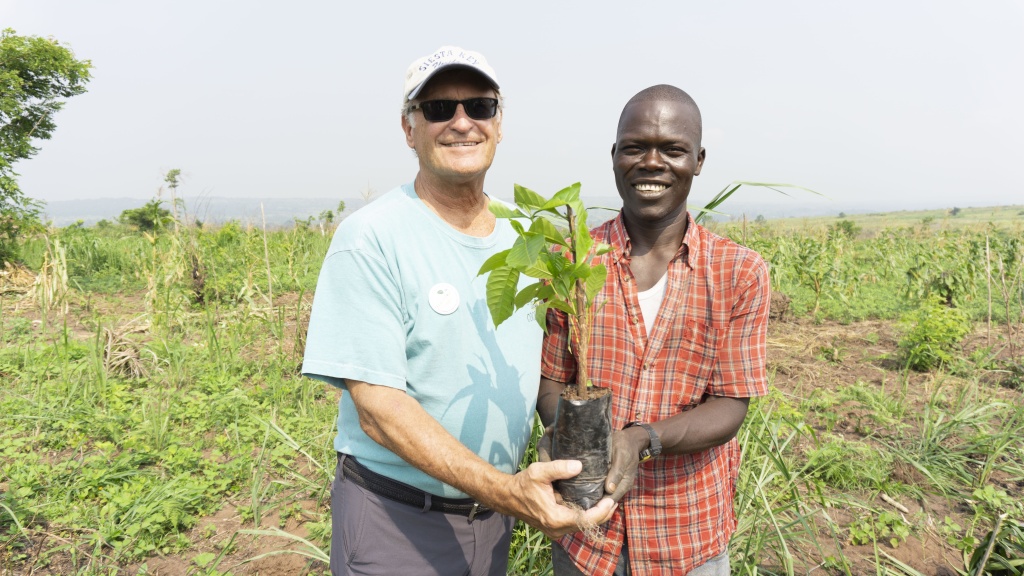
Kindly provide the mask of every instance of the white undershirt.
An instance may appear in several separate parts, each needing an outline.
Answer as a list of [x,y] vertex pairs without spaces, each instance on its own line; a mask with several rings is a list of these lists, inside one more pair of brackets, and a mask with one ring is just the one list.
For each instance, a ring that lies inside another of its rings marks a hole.
[[654,286],[647,290],[638,292],[638,299],[648,336],[652,333],[657,316],[666,291],[667,283],[667,272],[658,281]]

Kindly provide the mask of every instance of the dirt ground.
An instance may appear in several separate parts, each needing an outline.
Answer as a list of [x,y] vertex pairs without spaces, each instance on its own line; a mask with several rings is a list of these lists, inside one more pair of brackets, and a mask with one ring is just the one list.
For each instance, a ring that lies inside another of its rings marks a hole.
[[[904,373],[895,358],[898,334],[893,322],[877,321],[842,324],[831,322],[815,323],[805,319],[774,319],[770,325],[768,344],[769,369],[774,387],[796,404],[820,390],[836,390],[853,384],[894,391],[907,379],[907,401],[915,411],[923,408],[937,385],[955,383],[955,376],[922,373]],[[235,503],[227,502],[219,512],[200,521],[186,536],[195,544],[188,552],[178,555],[152,557],[144,562],[125,566],[117,574],[142,573],[165,576],[181,576],[203,573],[192,560],[200,553],[219,555],[227,547],[218,565],[218,574],[261,575],[325,574],[326,566],[297,554],[272,554],[302,547],[293,540],[270,536],[235,535],[238,530],[253,527],[250,523],[244,526]],[[883,546],[884,552],[927,575],[948,576],[964,565],[959,551],[948,544],[938,530],[946,515],[958,520],[962,526],[969,512],[964,503],[930,493],[919,499],[888,502],[880,495],[862,494],[854,495],[879,507],[894,510],[913,526],[911,535],[896,547]],[[142,302],[117,299],[76,303],[81,313],[69,315],[69,328],[76,337],[93,338],[96,330],[88,321],[96,315],[130,318]],[[90,552],[54,552],[45,568],[34,567],[32,562],[8,567],[0,560],[0,576],[66,574],[85,564]],[[853,408],[841,412],[830,433],[871,442],[862,425],[870,415],[863,409]],[[875,574],[875,547],[847,545],[842,550],[853,565],[854,574]],[[1024,402],[1022,390],[1003,385],[1001,373],[982,374],[982,384],[997,396],[1012,404]],[[303,514],[287,518],[282,530],[301,537],[307,537],[306,521],[325,511],[312,501],[302,501]],[[1018,499],[1024,495],[1024,481],[1008,479],[997,472],[993,478],[996,484]],[[42,319],[31,317],[30,306],[18,306],[12,293],[8,293],[2,313],[30,318],[38,325]],[[37,534],[33,544],[38,552],[61,546],[61,540],[57,534]],[[965,343],[965,355],[991,341],[983,326]],[[906,483],[925,483],[915,468],[897,466],[897,478]],[[833,509],[828,512],[841,524],[857,519],[851,510]],[[834,569],[809,563],[802,572],[834,573]],[[262,522],[265,529],[280,526],[276,510]],[[283,295],[281,300],[293,306],[296,295]],[[811,425],[823,430],[811,417]]]
[[[768,344],[768,368],[774,376],[772,384],[795,404],[821,390],[835,391],[855,384],[891,394],[906,394],[907,414],[920,414],[938,385],[951,388],[972,383],[948,374],[905,372],[896,357],[898,329],[894,322],[872,321],[847,324],[829,322],[817,323],[802,319],[793,321],[774,321],[770,326]],[[853,494],[856,498],[878,509],[897,513],[912,526],[910,536],[896,547],[885,544],[879,545],[883,552],[926,575],[951,576],[964,568],[962,553],[946,541],[939,529],[947,516],[963,526],[968,525],[971,509],[966,502],[927,491],[922,498],[894,499],[882,494]],[[837,419],[830,432],[852,440],[875,444],[869,430],[879,428],[868,409],[842,405],[835,408]],[[979,384],[998,399],[1020,406],[1024,399],[1024,391],[1009,383],[1005,372],[981,372]],[[845,542],[842,550],[856,574],[875,574],[875,547],[871,544],[858,546]],[[965,340],[963,355],[998,342],[999,330],[1005,335],[1005,328],[994,328],[991,336],[983,327]],[[997,470],[992,477],[992,483],[1018,501],[1024,497],[1024,479],[1011,479]],[[915,467],[896,462],[893,479],[906,484],[926,487],[928,481]],[[826,512],[842,526],[859,519],[858,513],[847,509],[833,509]],[[917,437],[921,432],[909,421],[899,423],[907,437]],[[819,432],[825,432],[825,426],[808,414],[808,422]],[[813,572],[816,567],[808,564],[806,572]]]

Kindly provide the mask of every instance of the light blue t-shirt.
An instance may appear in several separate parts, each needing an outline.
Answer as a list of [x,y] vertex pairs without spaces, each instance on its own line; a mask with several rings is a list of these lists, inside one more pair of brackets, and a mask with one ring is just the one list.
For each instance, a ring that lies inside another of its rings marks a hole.
[[[517,235],[508,223],[499,219],[489,237],[473,237],[454,230],[420,200],[411,183],[393,190],[340,222],[318,279],[308,331],[302,373],[345,389],[343,378],[405,390],[452,435],[500,471],[514,473],[529,441],[539,382],[542,333],[529,307],[520,310],[495,330],[486,302],[486,276],[476,276],[486,258],[511,246]],[[360,428],[356,409],[346,390],[340,401],[335,450],[352,455],[371,470],[443,497],[466,497],[462,492],[419,471],[368,437]]]

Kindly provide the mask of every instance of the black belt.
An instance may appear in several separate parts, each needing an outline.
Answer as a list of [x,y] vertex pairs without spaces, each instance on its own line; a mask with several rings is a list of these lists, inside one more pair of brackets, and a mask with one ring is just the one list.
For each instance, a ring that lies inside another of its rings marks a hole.
[[425,510],[429,502],[429,510],[466,516],[471,523],[475,517],[490,511],[491,509],[469,498],[459,499],[436,496],[374,472],[357,462],[351,455],[338,454],[343,460],[342,468],[344,477],[359,486],[379,496]]

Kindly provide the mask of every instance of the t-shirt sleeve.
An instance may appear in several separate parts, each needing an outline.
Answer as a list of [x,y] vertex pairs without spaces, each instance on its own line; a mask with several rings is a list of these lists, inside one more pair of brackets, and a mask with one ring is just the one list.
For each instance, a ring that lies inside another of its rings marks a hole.
[[567,315],[563,312],[552,308],[547,311],[547,333],[544,338],[542,353],[541,376],[557,382],[566,383],[574,383],[576,376],[576,360],[569,350],[568,341],[569,332]]
[[763,259],[755,254],[739,267],[742,271],[737,289],[737,297],[733,306],[729,324],[718,350],[717,372],[707,392],[712,395],[742,398],[767,394],[766,353],[766,344],[770,294],[770,284],[767,266]]
[[405,316],[398,283],[381,256],[364,250],[351,249],[335,252],[326,258],[318,279],[308,330],[302,374],[344,388],[344,378],[402,389],[406,388],[407,373]]

